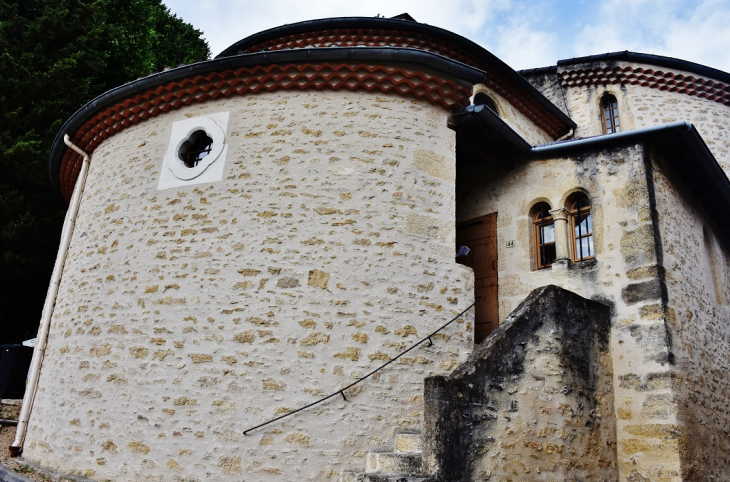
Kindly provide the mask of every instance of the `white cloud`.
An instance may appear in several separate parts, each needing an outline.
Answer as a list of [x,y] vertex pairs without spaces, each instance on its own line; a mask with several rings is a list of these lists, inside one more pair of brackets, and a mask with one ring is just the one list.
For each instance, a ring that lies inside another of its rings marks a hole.
[[560,59],[623,50],[629,50],[676,57],[730,71],[730,3],[726,0],[602,0],[597,4],[593,2],[557,0],[454,0],[450,3],[439,0],[371,0],[367,2],[347,2],[331,0],[270,0],[263,2],[196,0],[165,0],[166,5],[186,21],[203,31],[214,56],[237,41],[260,31],[280,25],[321,18],[347,16],[374,16],[378,14],[388,17],[407,12],[420,22],[440,27],[462,35],[480,44],[515,68],[526,68],[553,65]]
[[492,52],[509,65],[516,69],[526,69],[554,64],[557,60],[559,40],[557,33],[540,31],[527,24],[511,25],[499,30],[498,42]]
[[174,13],[204,32],[204,36],[210,45],[212,53],[216,55],[235,42],[260,31],[288,23],[329,17],[358,16],[374,17],[378,14],[388,17],[407,12],[420,22],[430,24],[468,36],[477,34],[501,12],[509,8],[510,0],[460,0],[449,3],[438,0],[409,0],[397,2],[386,0],[371,0],[367,2],[347,3],[330,0],[315,0],[304,2],[293,0],[272,0],[264,2],[226,2],[183,0],[166,0],[165,3]]
[[574,47],[577,55],[586,55],[625,50],[669,56],[704,64],[724,70],[730,70],[730,32],[727,27],[730,22],[730,6],[727,2],[716,0],[690,1],[672,0],[605,0],[601,6],[600,15],[574,37]]

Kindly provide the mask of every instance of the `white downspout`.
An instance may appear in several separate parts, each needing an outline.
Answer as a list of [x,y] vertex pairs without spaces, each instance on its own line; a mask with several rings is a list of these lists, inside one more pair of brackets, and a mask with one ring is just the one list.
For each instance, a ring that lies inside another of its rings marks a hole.
[[82,194],[87,176],[90,159],[89,155],[72,143],[67,133],[64,137],[65,144],[83,157],[83,164],[73,192],[63,226],[60,245],[43,309],[42,316],[29,372],[27,385],[16,431],[16,438],[9,448],[11,456],[16,456],[21,453],[36,392],[48,336],[51,318],[54,310],[62,273],[73,232]]
[[569,132],[555,141],[553,142],[558,142],[566,139],[574,134],[574,129],[571,129]]

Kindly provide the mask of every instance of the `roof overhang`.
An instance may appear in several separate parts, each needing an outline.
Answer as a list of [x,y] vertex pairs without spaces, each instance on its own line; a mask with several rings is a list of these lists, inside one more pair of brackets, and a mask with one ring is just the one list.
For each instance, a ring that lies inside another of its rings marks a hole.
[[689,72],[730,84],[730,73],[726,72],[700,64],[676,58],[644,53],[633,52],[626,50],[624,51],[613,52],[559,60],[556,65],[530,69],[525,69],[518,72],[524,76],[543,74],[556,73],[560,67],[564,67],[589,63],[612,62],[622,61],[656,66],[661,67],[669,68],[687,73]]
[[[99,96],[81,108],[66,121],[54,140],[49,160],[49,173],[54,190],[68,200],[80,167],[79,158],[63,143],[63,136],[68,134],[76,145],[90,154],[105,138],[141,120],[195,102],[249,92],[237,73],[244,69],[251,73],[263,66],[310,65],[384,65],[383,74],[399,69],[404,78],[398,86],[392,79],[387,86],[375,86],[384,92],[390,91],[404,95],[411,94],[448,108],[458,108],[468,104],[472,85],[483,81],[486,75],[484,71],[437,54],[413,48],[379,47],[375,48],[338,48],[282,50],[239,55],[202,62],[154,74],[111,90]],[[323,82],[329,82],[332,88],[371,89],[372,78],[367,71],[362,79],[354,78],[349,71],[342,74],[355,86],[346,83],[341,76],[325,76]],[[297,84],[298,75],[285,80],[290,83],[280,88],[316,88],[312,82]],[[406,78],[412,73],[404,71],[404,67],[417,72],[427,72],[430,76],[429,82],[414,77]],[[440,85],[430,86],[434,81]]]
[[450,125],[457,133],[457,142],[465,144],[459,150],[467,155],[467,162],[480,162],[491,165],[495,169],[509,168],[517,160],[537,160],[570,156],[580,159],[581,155],[599,150],[619,148],[642,143],[656,151],[684,186],[690,190],[717,224],[726,241],[730,242],[730,217],[726,215],[730,210],[730,181],[693,124],[682,121],[613,134],[560,141],[542,145],[532,146],[492,111],[484,106],[469,106],[452,115]]
[[[576,127],[575,123],[521,75],[486,49],[466,38],[454,33],[434,26],[407,20],[373,17],[340,17],[306,21],[280,26],[257,33],[238,41],[219,54],[217,58],[240,53],[272,49],[295,49],[309,47],[324,48],[340,42],[360,42],[366,45],[383,45],[389,42],[410,42],[409,46],[440,53],[448,57],[489,72],[486,83],[547,132],[553,138],[558,138]],[[411,33],[413,38],[403,39],[401,33]]]

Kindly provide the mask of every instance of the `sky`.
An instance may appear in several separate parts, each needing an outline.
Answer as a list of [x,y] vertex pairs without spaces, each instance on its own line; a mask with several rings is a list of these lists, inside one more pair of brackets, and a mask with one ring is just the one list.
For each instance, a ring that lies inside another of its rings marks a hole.
[[420,22],[450,30],[476,42],[517,70],[554,65],[559,60],[588,55],[627,50],[679,58],[730,72],[730,0],[424,0],[371,0],[355,2],[351,0],[228,0],[163,0],[173,13],[203,32],[214,56],[235,42],[257,32],[280,25],[314,19],[345,16],[390,17],[406,12]]

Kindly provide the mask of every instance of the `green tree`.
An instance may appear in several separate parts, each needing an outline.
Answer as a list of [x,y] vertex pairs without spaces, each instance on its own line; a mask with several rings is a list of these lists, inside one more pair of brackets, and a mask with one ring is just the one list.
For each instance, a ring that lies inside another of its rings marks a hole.
[[0,164],[2,171],[0,178],[0,343],[15,342],[35,336],[58,247],[65,206],[52,190],[48,175],[48,156],[53,139],[65,120],[94,97],[110,89],[163,68],[209,58],[210,51],[200,32],[174,15],[158,0],[0,0]]

